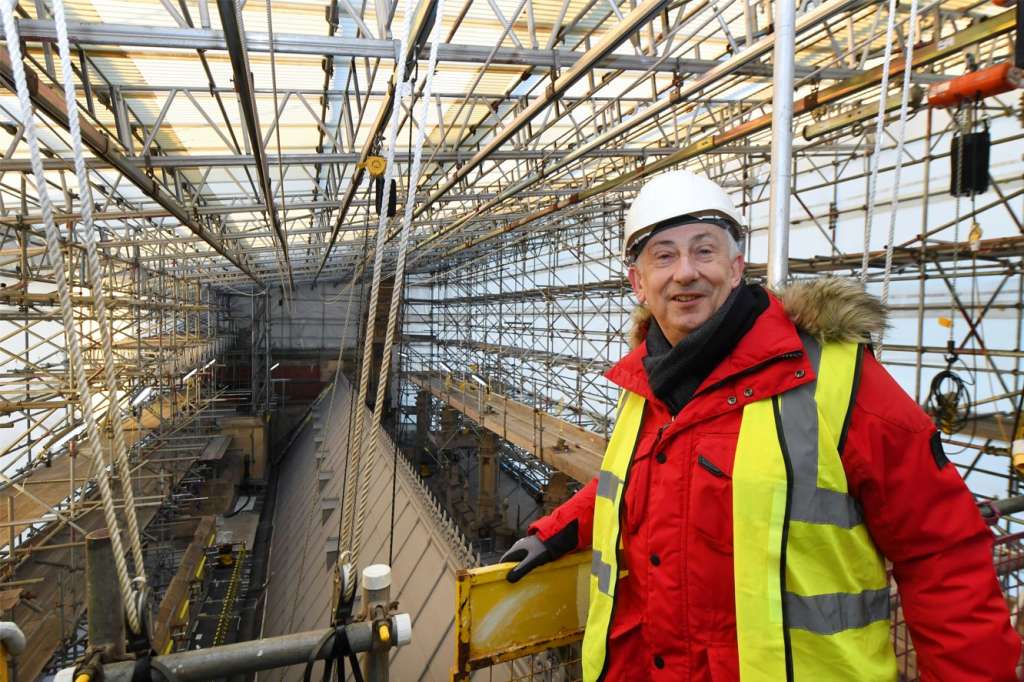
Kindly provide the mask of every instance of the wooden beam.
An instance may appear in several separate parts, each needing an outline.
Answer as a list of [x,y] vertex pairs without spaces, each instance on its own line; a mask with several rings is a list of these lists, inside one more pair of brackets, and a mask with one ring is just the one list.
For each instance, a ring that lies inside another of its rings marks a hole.
[[412,375],[410,381],[503,439],[534,454],[539,459],[580,482],[587,482],[598,473],[608,440],[603,436],[564,421],[523,403],[511,399],[475,384],[434,373]]
[[214,516],[205,516],[200,519],[191,541],[183,555],[176,573],[164,594],[154,623],[153,646],[156,651],[162,654],[170,651],[174,629],[187,623],[187,605],[192,582],[198,579],[203,570],[206,548],[212,544],[216,536],[216,525]]

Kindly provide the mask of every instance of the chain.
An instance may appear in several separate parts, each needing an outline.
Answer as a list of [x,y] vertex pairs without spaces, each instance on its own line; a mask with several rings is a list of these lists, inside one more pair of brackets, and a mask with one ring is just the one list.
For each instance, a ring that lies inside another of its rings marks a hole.
[[952,255],[952,277],[950,283],[951,290],[948,317],[949,321],[947,341],[947,348],[951,350],[954,346],[955,340],[955,325],[956,313],[955,304],[959,265],[959,255],[960,243],[959,232],[961,217],[961,197],[960,192],[963,180],[962,160],[964,156],[964,146],[966,142],[964,132],[967,127],[964,122],[965,113],[962,103],[954,114],[954,121],[960,139],[953,159],[954,171],[955,205],[954,237],[953,241],[954,247]]
[[[286,199],[284,177],[284,165],[282,161],[281,128],[281,111],[279,106],[276,70],[275,42],[272,18],[271,0],[266,0],[265,4],[267,23],[273,99],[274,104],[275,120],[274,126],[276,140],[279,182],[281,227],[283,237],[287,241],[287,224],[285,220],[285,205]],[[293,296],[290,278],[282,278],[282,290],[288,292],[286,298],[290,308]]]

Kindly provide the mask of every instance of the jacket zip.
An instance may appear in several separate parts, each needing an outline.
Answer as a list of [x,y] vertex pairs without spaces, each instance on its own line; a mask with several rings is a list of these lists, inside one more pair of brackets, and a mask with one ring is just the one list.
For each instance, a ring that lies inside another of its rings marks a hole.
[[[771,364],[782,360],[798,358],[803,355],[803,351],[794,351],[792,352],[784,353],[769,359],[744,371],[731,375],[725,379],[709,386],[699,393],[705,393],[722,385],[727,381],[755,372]],[[646,494],[650,492],[645,490],[645,500],[641,507],[635,510],[635,518],[626,518],[626,530],[631,534],[635,534],[638,530],[642,518],[646,513]],[[654,441],[651,446],[651,454],[656,455],[665,432],[676,422],[676,418],[681,413],[675,413],[668,422],[659,427]],[[708,460],[701,461],[701,457],[697,462],[714,475],[728,478],[728,475]],[[695,398],[699,394],[693,394]],[[709,463],[712,468],[708,468]]]
[[[648,474],[645,483],[647,489],[643,491],[643,502],[634,510],[632,515],[629,514],[627,504],[627,515],[625,520],[626,531],[631,535],[636,533],[642,520],[646,513],[647,498],[650,492],[650,471],[651,464],[647,463],[647,470]],[[658,430],[650,449],[652,456],[657,454],[658,447],[662,439],[663,433],[675,422],[675,416],[672,416],[669,422],[662,425]]]
[[702,455],[698,455],[698,464],[715,476],[721,478],[729,478],[729,476],[712,462]]

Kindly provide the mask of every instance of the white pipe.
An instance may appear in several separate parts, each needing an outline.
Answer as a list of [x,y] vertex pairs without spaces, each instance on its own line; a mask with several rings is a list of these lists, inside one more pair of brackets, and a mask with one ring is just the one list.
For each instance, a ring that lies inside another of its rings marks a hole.
[[774,16],[773,84],[770,217],[767,269],[768,285],[776,290],[784,284],[788,277],[788,247],[792,177],[794,62],[795,56],[795,0],[775,0]]
[[16,656],[22,654],[26,649],[26,640],[25,636],[17,625],[13,622],[0,622],[0,643],[4,644],[10,654]]

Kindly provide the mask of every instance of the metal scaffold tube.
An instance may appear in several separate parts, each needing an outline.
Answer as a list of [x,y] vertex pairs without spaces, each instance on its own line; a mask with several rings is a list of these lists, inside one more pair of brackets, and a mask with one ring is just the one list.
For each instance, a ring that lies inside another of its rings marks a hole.
[[[136,660],[102,664],[102,682],[137,682],[141,679],[156,682],[198,682],[254,673],[286,666],[333,660],[337,655],[333,649],[334,638],[343,632],[352,653],[368,652],[379,644],[379,622],[357,622],[343,627],[311,631],[153,657],[147,660],[148,670],[140,673]],[[411,621],[408,614],[398,614],[386,620],[391,636],[386,644],[388,648],[403,646],[411,640]],[[81,676],[73,677],[74,668],[66,668],[57,675],[56,682],[69,682],[82,680]],[[93,682],[96,678],[86,677],[83,682]]]
[[86,581],[88,624],[88,637],[90,646],[96,649],[104,649],[111,658],[125,655],[125,634],[122,599],[118,587],[113,549],[109,532],[104,529],[87,534],[86,539]]
[[770,214],[768,245],[767,274],[769,287],[780,289],[788,278],[790,202],[791,196],[793,165],[793,101],[795,50],[795,4],[793,0],[776,0],[774,8],[775,18],[775,40],[773,52],[773,81]]

